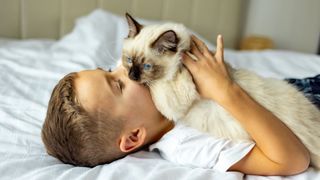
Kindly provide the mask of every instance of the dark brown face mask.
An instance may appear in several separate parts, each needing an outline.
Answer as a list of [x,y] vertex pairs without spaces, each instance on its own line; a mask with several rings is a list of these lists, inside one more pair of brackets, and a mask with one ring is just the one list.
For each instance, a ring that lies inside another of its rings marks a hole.
[[137,65],[133,65],[129,70],[129,71],[128,75],[131,80],[135,81],[139,81],[140,79],[141,72],[139,66]]
[[[128,73],[128,77],[132,80],[142,84],[149,84],[153,81],[158,79],[164,76],[165,68],[166,70],[166,64],[160,63],[162,56],[173,55],[177,53],[178,47],[180,40],[177,35],[175,31],[171,30],[168,30],[163,32],[159,35],[157,37],[153,42],[149,42],[148,47],[154,54],[154,56],[145,57],[144,52],[137,52],[133,49],[122,56],[122,65],[126,68]],[[126,13],[126,17],[129,29],[127,40],[135,40],[140,34],[142,37],[142,28],[147,28],[137,22],[130,14]]]

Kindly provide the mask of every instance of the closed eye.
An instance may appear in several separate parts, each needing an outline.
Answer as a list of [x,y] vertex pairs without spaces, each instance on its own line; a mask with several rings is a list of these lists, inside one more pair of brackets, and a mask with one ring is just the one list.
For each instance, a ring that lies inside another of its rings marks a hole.
[[122,82],[120,81],[122,80],[116,80],[109,77],[109,79],[106,75],[105,78],[107,82],[113,93],[114,94],[119,94],[119,92],[122,93],[122,90],[124,86]]
[[118,81],[117,79],[117,88],[120,90],[121,94],[124,86],[123,82],[119,79]]

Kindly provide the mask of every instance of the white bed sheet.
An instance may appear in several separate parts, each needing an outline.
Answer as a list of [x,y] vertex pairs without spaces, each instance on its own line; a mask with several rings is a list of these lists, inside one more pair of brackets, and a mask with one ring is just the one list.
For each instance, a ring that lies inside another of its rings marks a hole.
[[[5,39],[0,39],[0,179],[106,179],[189,179],[247,179],[251,180],[274,179],[291,179],[295,180],[308,179],[320,179],[320,173],[311,168],[299,175],[287,177],[246,176],[237,172],[229,172],[225,173],[215,172],[209,169],[193,168],[176,165],[162,159],[157,153],[144,151],[137,152],[113,163],[99,166],[92,168],[76,167],[62,163],[58,160],[46,154],[40,134],[46,111],[47,104],[54,85],[66,74],[70,72],[99,67],[114,67],[121,51],[122,40],[127,34],[126,24],[124,19],[101,10],[97,10],[88,16],[78,20],[74,31],[59,41],[45,40],[39,40],[17,41]],[[235,66],[248,68],[264,76],[277,78],[292,77],[307,77],[320,73],[320,57],[315,55],[303,54],[291,52],[270,51],[256,52],[239,52],[226,50],[226,59]]]

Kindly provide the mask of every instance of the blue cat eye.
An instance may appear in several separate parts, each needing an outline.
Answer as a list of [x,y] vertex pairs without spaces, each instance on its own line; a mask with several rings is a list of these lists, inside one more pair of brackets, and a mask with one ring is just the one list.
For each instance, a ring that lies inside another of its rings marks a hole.
[[152,65],[150,64],[144,64],[143,66],[144,70],[150,70],[152,67]]
[[132,58],[131,57],[127,57],[127,62],[128,64],[132,64]]

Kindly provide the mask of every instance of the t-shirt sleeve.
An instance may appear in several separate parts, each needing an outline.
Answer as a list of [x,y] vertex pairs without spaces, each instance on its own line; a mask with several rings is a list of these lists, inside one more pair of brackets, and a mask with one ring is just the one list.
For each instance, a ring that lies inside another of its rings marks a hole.
[[189,127],[179,124],[176,127],[164,136],[158,142],[154,144],[149,147],[150,150],[158,150],[163,158],[175,163],[187,166],[195,167],[199,167],[213,169],[218,171],[225,172],[234,164],[243,158],[254,147],[254,143],[250,141],[233,141],[228,139],[222,138],[216,138],[207,134],[198,131]]

